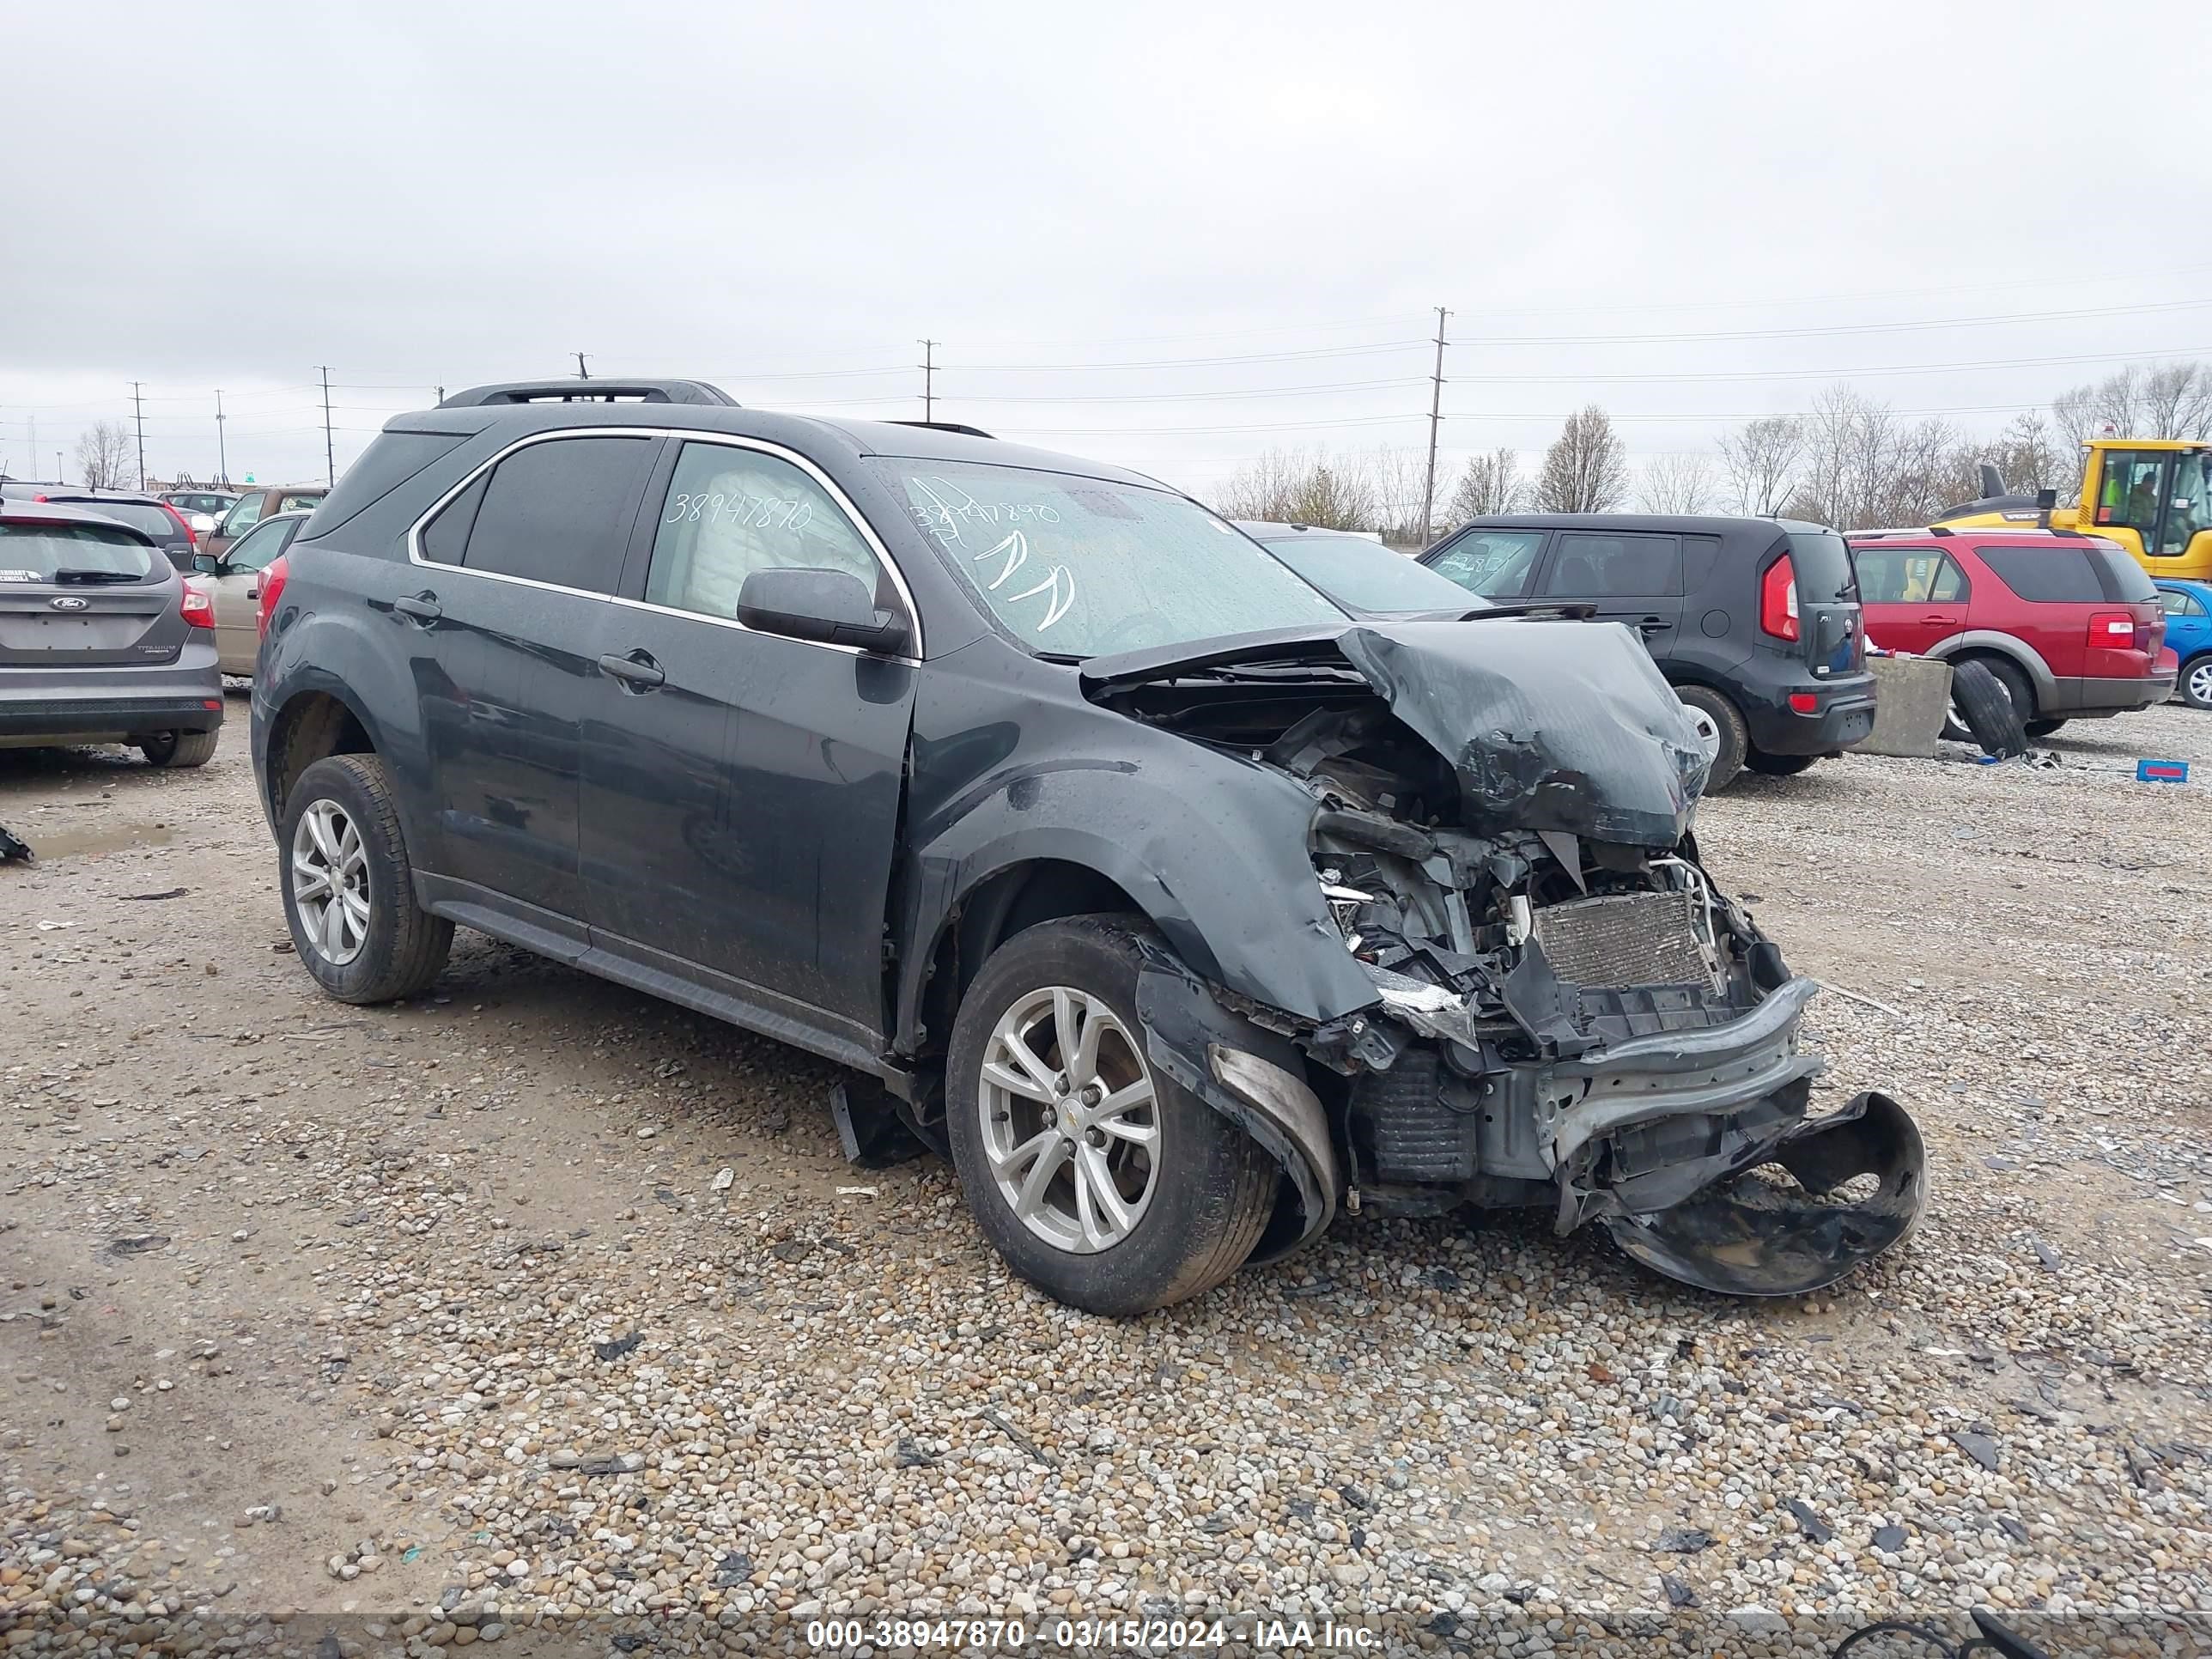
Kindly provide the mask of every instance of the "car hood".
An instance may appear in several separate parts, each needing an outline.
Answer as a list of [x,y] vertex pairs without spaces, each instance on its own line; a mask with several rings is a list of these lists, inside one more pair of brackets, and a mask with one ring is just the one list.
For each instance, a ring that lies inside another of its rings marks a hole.
[[1638,639],[1620,625],[1487,617],[1475,621],[1349,622],[1337,626],[1234,636],[1088,659],[1080,669],[1085,695],[1098,697],[1125,688],[1249,678],[1285,687],[1308,677],[1340,684],[1354,675],[1386,702],[1395,717],[1449,763],[1460,784],[1464,826],[1480,835],[1509,828],[1566,832],[1602,841],[1667,848],[1680,842],[1705,779],[1709,759],[1693,724]]

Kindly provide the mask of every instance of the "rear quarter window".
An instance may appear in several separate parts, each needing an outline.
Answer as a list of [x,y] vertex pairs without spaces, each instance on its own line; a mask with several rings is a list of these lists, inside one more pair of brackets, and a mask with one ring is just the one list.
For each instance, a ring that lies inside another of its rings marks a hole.
[[2087,550],[2089,559],[2105,589],[2105,598],[2113,602],[2135,603],[2158,599],[2159,593],[2148,574],[2121,549],[2109,545],[2094,545]]
[[2107,577],[2090,555],[2097,550],[2077,544],[2053,544],[2050,545],[1982,545],[1974,550],[2017,599],[2031,603],[2097,605],[2118,597],[2107,592]]

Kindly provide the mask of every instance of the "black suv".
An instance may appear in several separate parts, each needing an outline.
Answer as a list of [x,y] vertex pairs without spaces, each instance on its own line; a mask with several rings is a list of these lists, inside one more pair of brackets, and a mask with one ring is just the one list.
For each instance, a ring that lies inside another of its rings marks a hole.
[[1671,515],[1534,514],[1479,518],[1420,556],[1425,564],[1492,601],[1590,602],[1599,616],[1637,629],[1677,695],[1706,722],[1717,750],[1709,787],[1724,788],[1744,767],[1772,775],[1793,774],[1864,738],[1872,730],[1875,692],[1864,663],[1863,631],[1851,555],[1839,534],[1818,525],[1786,520]]
[[[951,1156],[982,1231],[1016,1270],[1066,1302],[1115,1314],[1165,1305],[1312,1238],[1341,1211],[1428,1214],[1464,1203],[1541,1206],[1562,1231],[1597,1221],[1640,1259],[1696,1284],[1762,1293],[1821,1285],[1903,1235],[1921,1206],[1920,1149],[1909,1117],[1879,1094],[1813,1120],[1798,1015],[1813,990],[1702,871],[1690,826],[1707,751],[1633,635],[1607,625],[1492,611],[1476,621],[1356,621],[1218,515],[1143,477],[943,427],[810,419],[743,410],[699,382],[480,387],[392,422],[264,577],[252,748],[299,959],[333,996],[361,1003],[418,993],[437,976],[458,922],[829,1057],[882,1085],[845,1090],[848,1131],[903,1127]],[[1774,1162],[1801,1182],[1745,1203],[1735,1178]],[[1863,1172],[1879,1178],[1865,1199],[1818,1199]]]

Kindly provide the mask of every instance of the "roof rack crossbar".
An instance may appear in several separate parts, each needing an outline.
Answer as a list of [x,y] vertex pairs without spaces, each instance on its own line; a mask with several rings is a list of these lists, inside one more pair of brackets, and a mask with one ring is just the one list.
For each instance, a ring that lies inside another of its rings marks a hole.
[[893,419],[887,423],[951,433],[986,439],[994,439],[995,434],[969,424],[930,420]]

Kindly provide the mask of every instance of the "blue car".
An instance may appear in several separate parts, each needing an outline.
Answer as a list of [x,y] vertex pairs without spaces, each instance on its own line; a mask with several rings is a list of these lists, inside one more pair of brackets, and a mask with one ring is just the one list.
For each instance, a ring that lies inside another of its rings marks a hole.
[[2176,690],[2191,708],[2212,711],[2212,582],[2162,580],[2156,581],[2166,616],[2166,644],[2180,659]]

